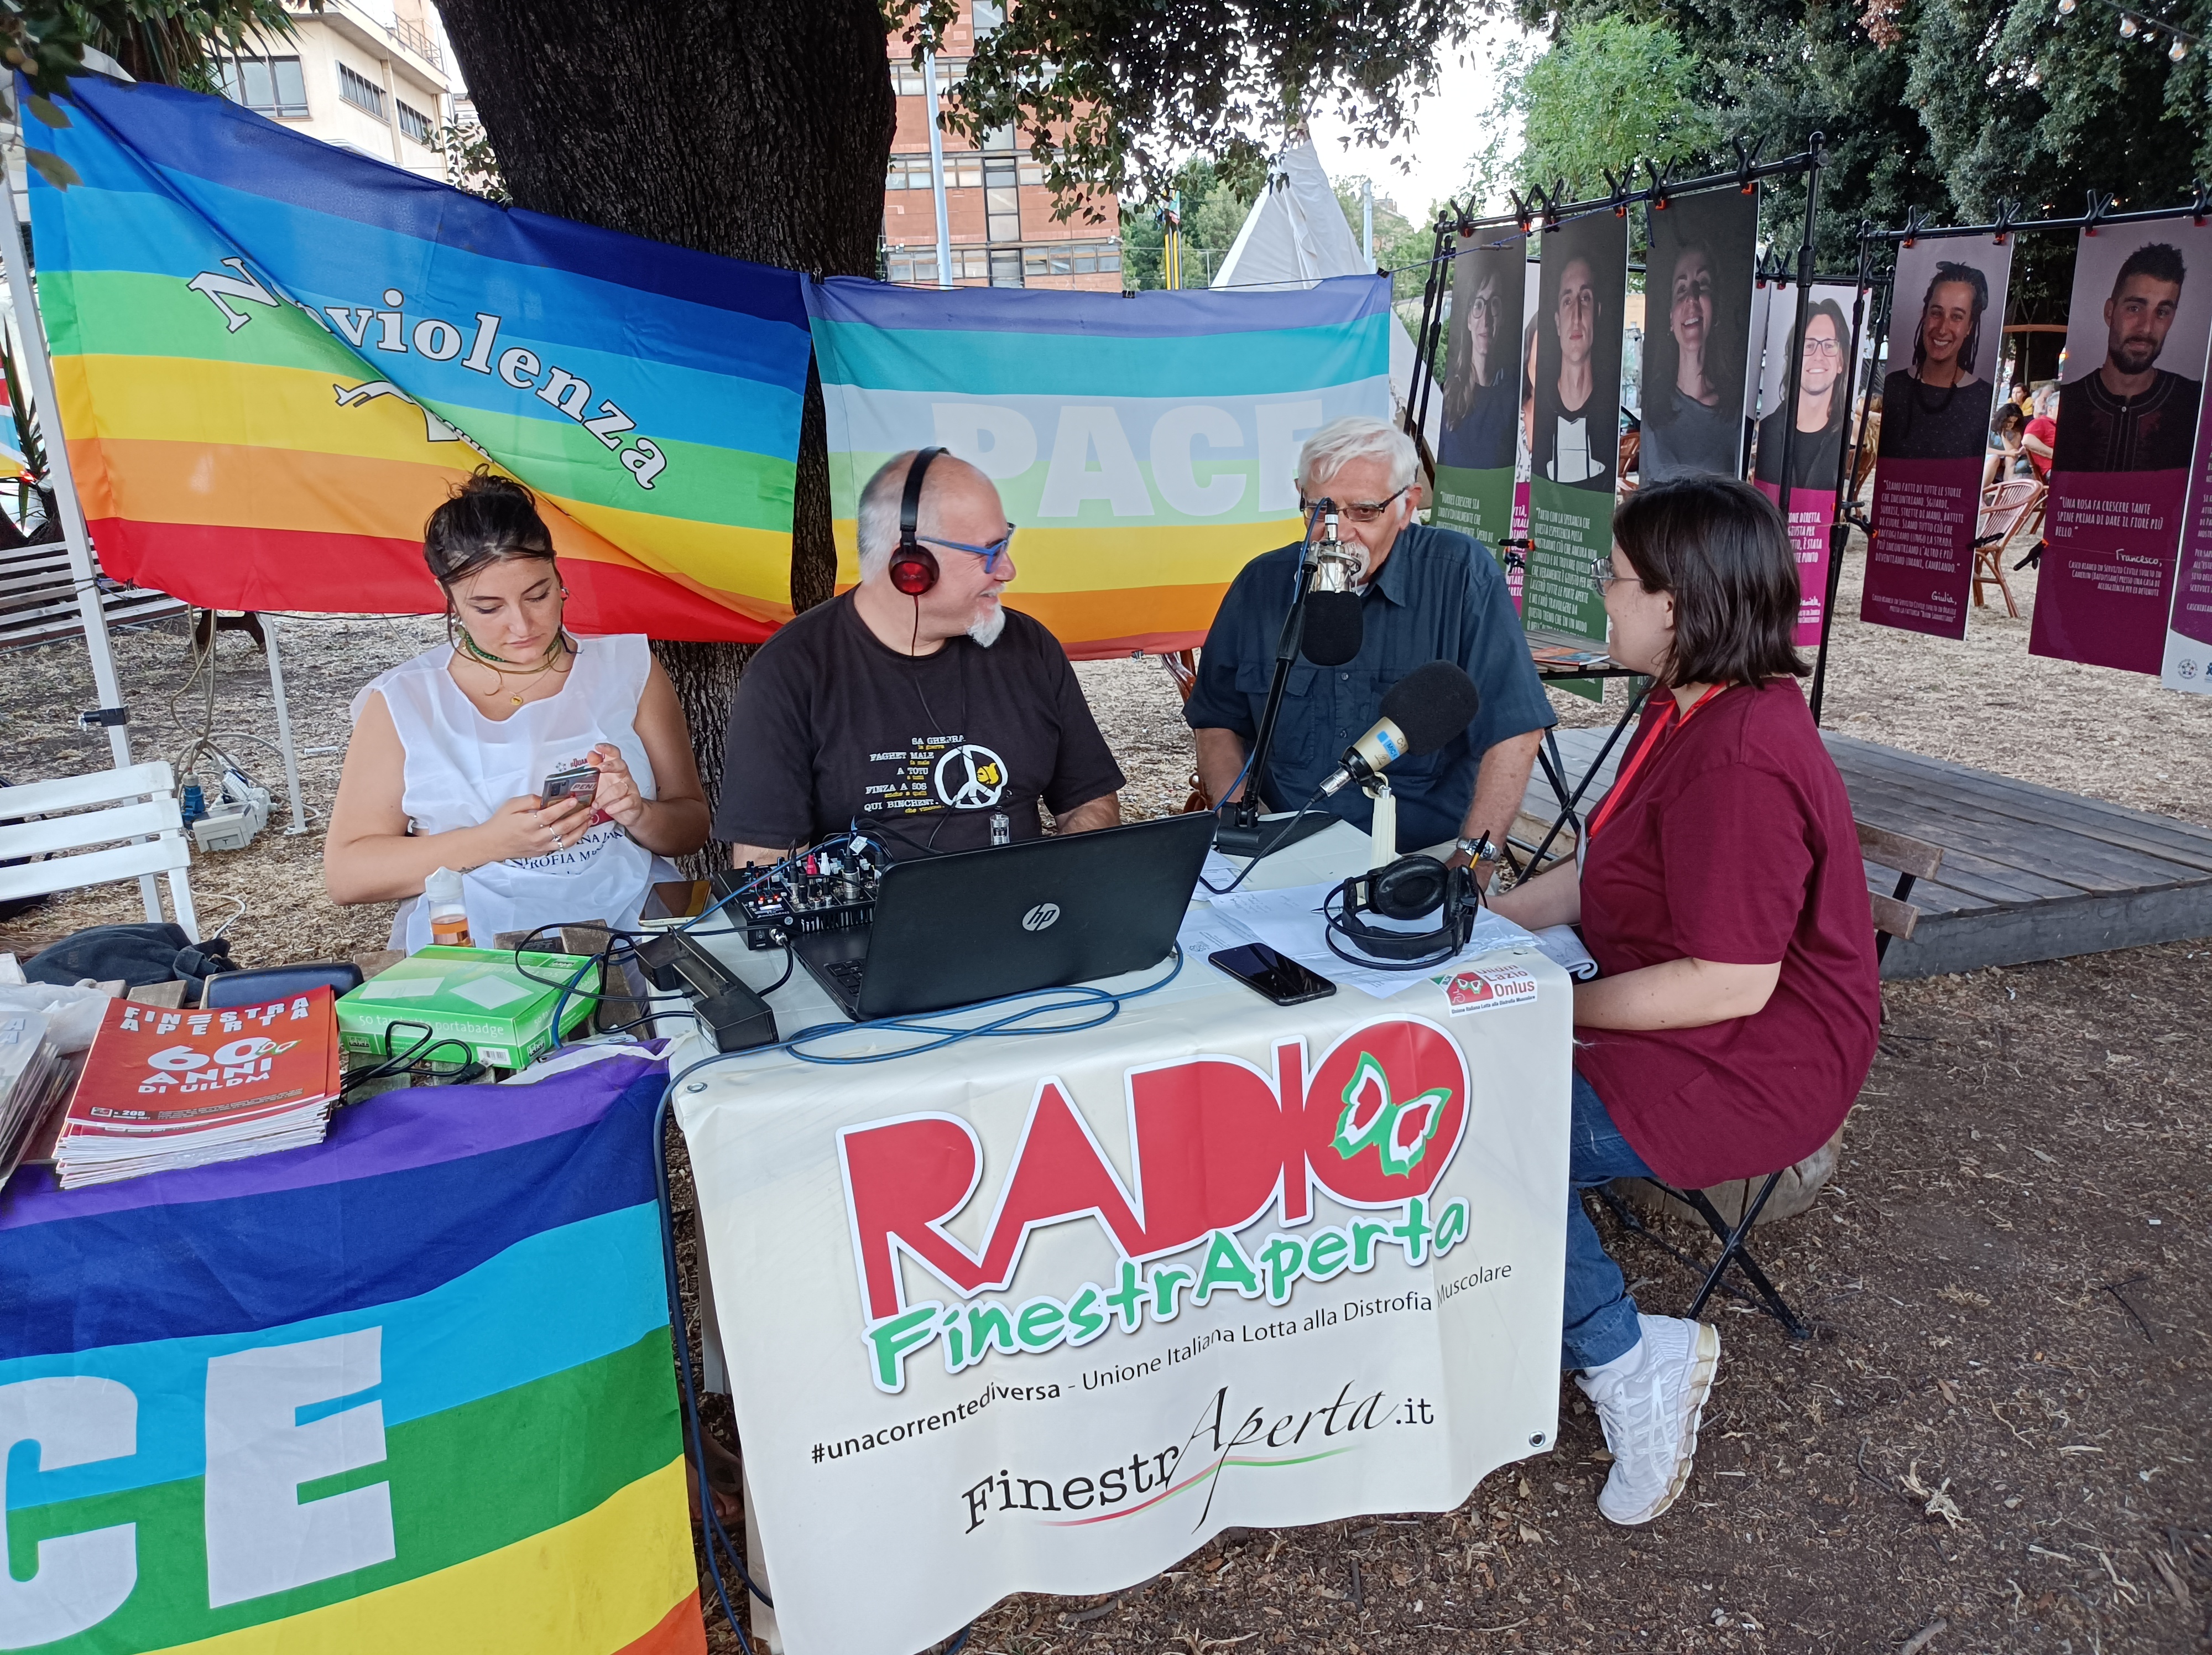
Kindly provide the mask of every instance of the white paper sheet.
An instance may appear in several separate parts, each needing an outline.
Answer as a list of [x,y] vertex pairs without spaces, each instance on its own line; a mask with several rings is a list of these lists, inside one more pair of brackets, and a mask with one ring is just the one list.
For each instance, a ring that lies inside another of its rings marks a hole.
[[1598,964],[1589,953],[1571,926],[1563,924],[1545,928],[1534,934],[1534,941],[1537,947],[1577,981],[1589,981],[1598,975]]

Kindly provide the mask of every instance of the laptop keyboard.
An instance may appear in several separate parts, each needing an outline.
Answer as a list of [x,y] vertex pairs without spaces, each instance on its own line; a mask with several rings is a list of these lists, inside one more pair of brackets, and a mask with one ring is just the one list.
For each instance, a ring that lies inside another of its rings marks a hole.
[[821,963],[818,968],[857,999],[864,977],[865,960],[837,959]]

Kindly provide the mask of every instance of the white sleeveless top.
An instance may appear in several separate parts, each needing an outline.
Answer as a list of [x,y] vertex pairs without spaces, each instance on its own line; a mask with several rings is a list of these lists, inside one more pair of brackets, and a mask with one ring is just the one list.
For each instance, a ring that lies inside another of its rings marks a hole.
[[[653,770],[634,724],[652,661],[644,636],[580,638],[567,681],[555,695],[521,705],[502,721],[483,716],[447,672],[454,648],[441,645],[380,675],[353,698],[350,715],[357,723],[370,696],[381,694],[404,749],[403,808],[422,834],[479,826],[510,798],[538,794],[547,776],[584,764],[592,745],[604,742],[619,750],[644,800],[657,798]],[[463,888],[472,940],[485,947],[497,934],[556,923],[600,919],[620,929],[635,927],[657,860],[611,821],[601,821],[566,848],[527,860],[491,863],[464,873]],[[402,904],[389,946],[414,952],[431,941],[427,907],[418,897]]]

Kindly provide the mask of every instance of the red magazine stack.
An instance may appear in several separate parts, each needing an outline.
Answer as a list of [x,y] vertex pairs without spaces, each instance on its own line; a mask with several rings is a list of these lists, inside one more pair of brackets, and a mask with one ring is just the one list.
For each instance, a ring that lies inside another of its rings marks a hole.
[[54,1155],[59,1182],[68,1189],[319,1143],[340,1089],[340,1053],[333,993],[321,989],[262,1005],[205,1011],[167,1009],[118,1001],[109,1006],[64,1117]]

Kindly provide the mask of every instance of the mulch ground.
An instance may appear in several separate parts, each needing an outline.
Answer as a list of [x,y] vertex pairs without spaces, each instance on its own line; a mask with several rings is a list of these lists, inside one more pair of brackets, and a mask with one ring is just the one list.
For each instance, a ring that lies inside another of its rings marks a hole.
[[[2212,946],[2199,943],[1884,986],[1887,1019],[1879,1061],[1849,1128],[1838,1177],[1807,1213],[1760,1230],[1758,1252],[1817,1337],[1794,1344],[1771,1319],[1732,1306],[1717,1314],[1724,1354],[1692,1483],[1672,1512],[1640,1530],[1607,1525],[1594,1506],[1606,1469],[1601,1431],[1568,1384],[1558,1451],[1501,1468],[1449,1514],[1389,1513],[1297,1530],[1241,1531],[1213,1541],[1156,1579],[1104,1600],[1018,1597],[979,1620],[969,1648],[1017,1655],[1276,1648],[1382,1655],[1490,1651],[2045,1652],[2191,1652],[2212,1646],[2212,1244],[2203,1150],[2212,1139],[2212,1037],[2206,1032]],[[1679,1314],[1696,1285],[1682,1266],[1601,1220],[1645,1308]],[[738,1647],[718,1609],[709,1614],[715,1651]]]

